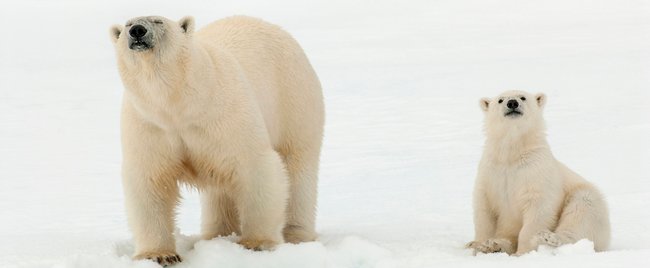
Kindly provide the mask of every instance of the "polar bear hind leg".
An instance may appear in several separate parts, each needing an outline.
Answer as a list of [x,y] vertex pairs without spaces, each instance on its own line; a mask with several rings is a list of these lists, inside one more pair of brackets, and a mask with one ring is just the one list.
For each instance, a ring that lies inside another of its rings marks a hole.
[[202,220],[202,237],[207,240],[217,237],[224,236],[228,236],[233,234],[240,235],[241,233],[239,216],[234,199],[224,190],[212,189],[210,190],[205,190],[201,192]]
[[283,233],[285,241],[291,243],[296,243],[314,241],[317,237],[315,230],[315,223],[317,196],[318,173],[320,143],[313,146],[306,146],[300,149],[293,147],[283,153],[289,176],[290,194],[287,207],[287,221]]
[[566,202],[560,217],[558,226],[554,232],[548,231],[543,231],[537,234],[535,238],[539,244],[557,247],[566,244],[572,244],[582,239],[588,239],[594,242],[595,251],[602,251],[607,249],[610,239],[609,235],[610,231],[607,208],[604,200],[601,194],[596,190],[590,187],[582,187],[569,194]]
[[274,150],[270,149],[253,160],[251,164],[242,165],[246,167],[235,171],[236,176],[243,176],[243,178],[235,180],[239,184],[233,197],[240,216],[242,237],[239,243],[248,249],[257,250],[272,250],[277,244],[285,242],[282,236],[282,229],[285,225],[285,214],[288,195],[287,175],[281,158]]

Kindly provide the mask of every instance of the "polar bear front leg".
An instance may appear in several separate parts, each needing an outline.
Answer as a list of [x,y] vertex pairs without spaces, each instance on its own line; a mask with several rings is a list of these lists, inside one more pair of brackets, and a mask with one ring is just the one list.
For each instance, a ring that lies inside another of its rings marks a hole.
[[123,164],[122,169],[123,185],[128,223],[133,234],[135,247],[134,259],[150,259],[164,265],[170,265],[181,261],[180,256],[176,253],[174,235],[174,210],[179,197],[178,185],[176,181],[180,166],[174,159],[174,150],[163,132],[159,129],[126,114],[122,119]]
[[488,243],[488,239],[492,238],[495,236],[497,221],[496,215],[490,207],[489,202],[483,189],[476,187],[474,194],[473,206],[474,212],[474,225],[475,233],[474,240],[465,245],[468,248],[472,248],[475,254],[479,252],[488,253],[488,252],[482,249],[486,248],[485,244],[495,244],[493,243]]
[[239,187],[237,197],[238,209],[240,213],[242,226],[242,237],[239,243],[248,249],[259,250],[271,250],[278,244],[283,242],[282,232],[285,222],[285,210],[288,194],[287,174],[280,158],[274,150],[270,149],[254,158],[249,165],[242,165],[236,174],[243,177],[238,178]]
[[[162,176],[125,162],[125,167],[123,182],[125,194],[127,215],[130,227],[133,233],[135,245],[135,259],[151,259],[163,265],[182,261],[175,250],[175,241],[173,236],[174,228],[174,209],[179,197],[179,193],[177,183],[173,177]],[[166,164],[159,163],[158,166],[163,166]]]
[[494,237],[496,231],[497,217],[496,215],[490,207],[488,198],[486,196],[485,192],[481,189],[476,189],[474,195],[473,206],[474,204],[474,217],[475,241],[481,242],[493,237]]
[[535,201],[526,211],[523,216],[523,224],[518,236],[518,247],[515,255],[519,256],[527,253],[533,250],[536,250],[539,244],[536,236],[541,232],[551,229],[554,224],[555,218],[553,214],[547,209],[549,204],[542,204],[538,201]]

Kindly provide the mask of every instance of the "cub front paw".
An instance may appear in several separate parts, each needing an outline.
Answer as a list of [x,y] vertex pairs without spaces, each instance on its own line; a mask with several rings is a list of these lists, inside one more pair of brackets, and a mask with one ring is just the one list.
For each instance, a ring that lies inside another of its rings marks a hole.
[[511,253],[512,251],[512,244],[509,240],[505,239],[489,239],[481,242],[475,241],[469,242],[465,247],[474,249],[474,254],[481,253],[496,253],[500,252]]
[[472,241],[468,243],[465,246],[465,248],[476,249],[481,243],[482,245],[482,242],[476,241]]
[[147,259],[156,262],[162,266],[167,266],[172,265],[178,263],[180,263],[182,260],[180,256],[174,252],[146,252],[148,253],[144,253],[136,255],[133,259],[138,260],[142,260]]

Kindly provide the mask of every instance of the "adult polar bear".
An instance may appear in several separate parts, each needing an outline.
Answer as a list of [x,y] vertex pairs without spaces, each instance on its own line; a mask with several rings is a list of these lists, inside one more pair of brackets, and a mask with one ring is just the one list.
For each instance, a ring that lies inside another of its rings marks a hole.
[[603,196],[595,187],[554,158],[545,137],[545,126],[542,113],[546,100],[545,94],[534,95],[521,91],[508,91],[493,99],[481,98],[480,105],[485,112],[485,130],[487,138],[482,159],[480,163],[474,193],[474,209],[475,241],[469,243],[468,247],[482,253],[501,252],[520,255],[535,249],[541,244],[557,246],[585,238],[593,241],[596,250],[601,251],[607,248],[610,238],[610,228],[608,210]]
[[110,33],[116,49],[118,67],[125,89],[121,121],[123,152],[123,180],[129,224],[134,234],[136,259],[149,258],[164,264],[178,262],[173,234],[175,206],[179,200],[178,182],[186,183],[198,188],[202,196],[202,236],[206,239],[235,232],[242,235],[240,244],[250,249],[260,250],[269,249],[284,241],[296,243],[315,240],[315,216],[318,165],[323,132],[324,108],[320,83],[302,49],[290,35],[278,27],[254,18],[239,16],[219,20],[194,33],[194,18],[186,17],[177,22],[157,16],[131,18],[124,26],[113,26]]

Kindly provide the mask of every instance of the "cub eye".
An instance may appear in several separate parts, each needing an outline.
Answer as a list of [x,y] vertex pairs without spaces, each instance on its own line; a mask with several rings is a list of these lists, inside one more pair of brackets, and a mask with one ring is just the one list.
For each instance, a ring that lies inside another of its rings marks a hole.
[[132,25],[132,23],[128,23],[124,26],[127,27],[133,26]]
[[157,24],[161,24],[164,22],[161,20],[154,20],[154,23]]
[[499,104],[503,102],[503,99],[499,99],[498,104],[499,102]]
[[525,101],[527,99],[524,97],[519,98],[523,101]]

